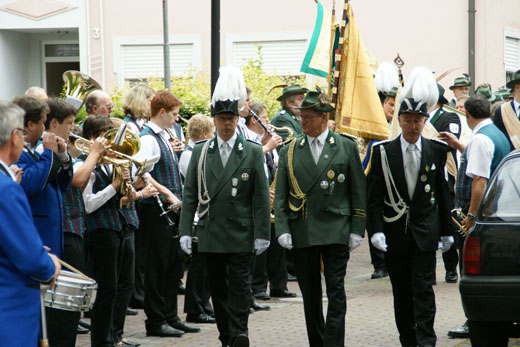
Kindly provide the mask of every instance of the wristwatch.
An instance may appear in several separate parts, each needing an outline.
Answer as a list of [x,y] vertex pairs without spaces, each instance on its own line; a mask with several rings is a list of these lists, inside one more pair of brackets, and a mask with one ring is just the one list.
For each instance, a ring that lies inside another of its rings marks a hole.
[[473,220],[475,219],[475,215],[471,213],[467,213],[467,216],[468,220]]

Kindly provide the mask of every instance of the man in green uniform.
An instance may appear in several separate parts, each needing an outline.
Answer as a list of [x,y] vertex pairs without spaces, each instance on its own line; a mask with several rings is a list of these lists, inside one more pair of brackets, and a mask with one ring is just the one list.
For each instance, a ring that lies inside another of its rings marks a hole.
[[[293,131],[293,135],[296,136],[302,133],[302,129],[299,121],[300,111],[298,107],[300,107],[308,89],[304,88],[297,84],[283,88],[282,95],[276,99],[280,102],[282,107],[271,120],[270,124],[271,124],[277,127],[290,127]],[[285,141],[289,133],[284,131],[279,133],[283,140]]]
[[[303,296],[308,338],[310,346],[344,346],[346,299],[344,284],[347,263],[351,251],[362,243],[366,222],[366,202],[365,179],[356,142],[349,137],[337,135],[327,128],[327,112],[333,111],[326,94],[320,90],[308,92],[301,106],[301,123],[303,134],[281,150],[276,182],[275,203],[275,217],[276,235],[281,246],[291,250],[299,286]],[[323,316],[320,259],[323,260],[326,289],[329,303],[326,322]]]
[[453,97],[448,106],[455,108],[456,106],[456,102],[458,97],[465,94],[469,95],[469,87],[471,86],[471,82],[468,75],[465,74],[461,77],[459,77],[455,78],[453,85],[448,88],[453,91]]
[[[250,292],[251,284],[249,280],[250,262],[255,250],[257,255],[268,249],[270,233],[270,209],[269,190],[262,147],[256,143],[244,140],[236,131],[240,108],[245,99],[245,87],[240,70],[233,67],[222,68],[213,96],[211,107],[218,136],[195,146],[186,175],[183,204],[180,221],[180,246],[187,254],[191,253],[192,229],[194,215],[198,205],[199,220],[197,226],[198,252],[205,257],[209,276],[212,299],[220,339],[223,346],[244,347],[249,346],[247,323],[250,305]],[[243,86],[243,90],[231,90],[225,89],[228,85]]]

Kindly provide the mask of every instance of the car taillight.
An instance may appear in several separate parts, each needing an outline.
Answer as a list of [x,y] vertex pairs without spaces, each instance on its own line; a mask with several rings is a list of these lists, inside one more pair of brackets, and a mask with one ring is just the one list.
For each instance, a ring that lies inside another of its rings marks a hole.
[[481,274],[481,252],[480,241],[479,237],[468,235],[464,243],[463,254],[463,272],[466,274]]

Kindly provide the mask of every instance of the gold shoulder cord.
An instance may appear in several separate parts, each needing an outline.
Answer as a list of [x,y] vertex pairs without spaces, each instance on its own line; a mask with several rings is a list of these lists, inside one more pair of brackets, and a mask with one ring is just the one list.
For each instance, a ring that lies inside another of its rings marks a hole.
[[301,206],[297,207],[292,204],[290,200],[288,201],[290,209],[295,212],[303,210],[302,216],[307,220],[307,212],[304,207],[306,202],[306,195],[301,190],[295,177],[293,168],[294,150],[295,145],[297,141],[292,141],[289,146],[288,155],[288,167],[290,178],[291,184],[294,191],[290,190],[291,196],[301,201]]

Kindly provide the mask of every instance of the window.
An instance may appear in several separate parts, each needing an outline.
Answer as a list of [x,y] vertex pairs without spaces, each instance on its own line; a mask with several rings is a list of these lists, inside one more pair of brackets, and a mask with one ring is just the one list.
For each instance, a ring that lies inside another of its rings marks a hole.
[[300,69],[307,47],[307,39],[290,39],[288,40],[236,40],[232,42],[232,49],[231,56],[232,64],[242,67],[252,60],[258,60],[259,56],[259,48],[261,53],[264,71],[277,75],[301,75]]
[[489,184],[486,194],[483,198],[481,207],[482,211],[482,219],[486,221],[520,221],[520,183],[518,179],[520,172],[519,157],[507,159],[498,170],[496,174]]
[[515,37],[506,35],[505,39],[504,50],[504,60],[506,76],[506,81],[510,81],[515,71],[520,70],[520,41],[519,37]]
[[[163,45],[157,44],[151,44],[147,45],[121,45],[121,59],[122,67],[121,71],[125,82],[134,81],[140,79],[145,79],[151,77],[164,77],[164,70]],[[189,43],[181,44],[170,44],[170,75],[180,75],[192,68],[193,56],[193,44]]]

